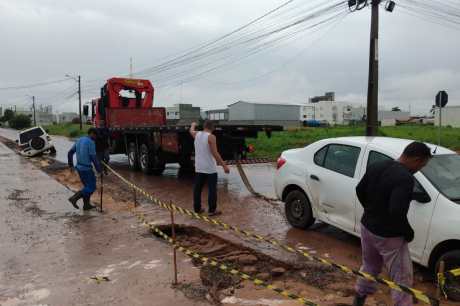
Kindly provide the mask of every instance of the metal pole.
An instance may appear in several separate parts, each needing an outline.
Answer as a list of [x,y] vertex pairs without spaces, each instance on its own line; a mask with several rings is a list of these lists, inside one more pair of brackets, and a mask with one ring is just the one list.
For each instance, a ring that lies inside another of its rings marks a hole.
[[82,124],[82,114],[81,97],[81,77],[79,74],[78,79],[78,91],[79,107],[80,130],[82,130],[83,129]]
[[100,177],[101,179],[100,197],[100,212],[103,212],[103,190],[104,180],[103,182],[104,173],[102,172]]
[[366,136],[376,136],[378,131],[378,93],[379,61],[378,47],[379,31],[379,8],[380,0],[374,0],[372,3],[371,28],[370,41],[369,68],[368,92],[367,103],[367,123]]
[[[173,285],[177,285],[178,284],[177,275],[177,260],[176,249],[174,245],[173,250],[173,257],[174,275],[174,281]],[[172,209],[170,212],[171,217],[171,221],[172,237],[174,244],[176,243],[175,222],[174,224],[174,212]]]
[[440,104],[439,109],[439,120],[438,137],[438,145],[441,146],[441,137],[442,121],[442,108],[440,103],[439,106]]
[[[438,280],[438,284],[436,293],[436,297],[439,299],[441,298],[442,294],[442,292],[443,288],[441,286],[443,285],[439,282],[439,278]],[[445,271],[445,262],[443,261],[441,261],[439,267],[438,273],[439,273],[443,274]]]
[[35,100],[35,96],[32,96],[33,106],[33,112],[34,126],[36,126],[36,115]]

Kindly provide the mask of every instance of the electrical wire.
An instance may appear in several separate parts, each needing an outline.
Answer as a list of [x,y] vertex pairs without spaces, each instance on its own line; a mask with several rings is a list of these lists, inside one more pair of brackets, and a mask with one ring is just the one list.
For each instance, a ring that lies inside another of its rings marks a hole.
[[0,90],[10,90],[27,89],[41,86],[45,86],[55,84],[61,83],[69,81],[69,78],[65,78],[65,79],[50,81],[35,83],[25,85],[21,85],[5,87],[0,87]]

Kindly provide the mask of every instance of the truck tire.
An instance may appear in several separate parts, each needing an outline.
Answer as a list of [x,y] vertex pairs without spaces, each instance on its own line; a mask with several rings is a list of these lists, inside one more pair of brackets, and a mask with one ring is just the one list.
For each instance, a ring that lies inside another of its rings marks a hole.
[[139,165],[139,156],[136,143],[132,142],[128,144],[128,150],[127,154],[128,156],[128,160],[129,168],[134,171],[138,171],[140,166]]
[[149,147],[145,144],[142,144],[140,148],[139,157],[140,165],[141,169],[145,174],[149,174],[160,175],[164,172],[165,168],[165,163],[160,160],[159,156],[150,150],[149,151]]
[[153,163],[151,154],[147,145],[143,143],[140,147],[139,154],[139,159],[140,167],[141,169],[144,174],[150,174],[152,173]]
[[298,228],[305,229],[311,226],[315,221],[309,200],[303,192],[299,190],[293,190],[286,196],[285,203],[285,212],[288,222],[294,227]]
[[[445,265],[445,271],[447,271],[455,269],[460,268],[460,250],[455,250],[447,252],[440,257],[436,264],[436,270],[438,272],[441,261],[444,261]],[[460,301],[460,278],[447,277],[446,281],[446,285],[444,289],[449,299],[453,301]]]

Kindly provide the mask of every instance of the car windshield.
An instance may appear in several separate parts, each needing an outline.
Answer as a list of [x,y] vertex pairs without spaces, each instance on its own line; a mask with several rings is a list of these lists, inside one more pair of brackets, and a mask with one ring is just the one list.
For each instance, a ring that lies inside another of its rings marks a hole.
[[437,189],[447,197],[453,201],[460,201],[460,155],[453,154],[451,155],[442,155],[434,156],[428,164],[422,171],[422,172],[432,183]]
[[44,134],[42,129],[40,128],[36,128],[25,132],[21,133],[19,137],[20,143],[23,144],[28,143],[32,138],[41,136]]

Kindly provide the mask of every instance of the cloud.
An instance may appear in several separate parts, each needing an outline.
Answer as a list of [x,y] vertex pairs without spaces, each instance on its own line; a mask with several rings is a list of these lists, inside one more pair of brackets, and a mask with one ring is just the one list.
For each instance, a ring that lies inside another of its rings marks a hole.
[[[222,35],[284,2],[280,0],[225,1],[221,0],[186,0],[164,1],[154,0],[116,1],[24,0],[0,1],[0,36],[2,40],[2,56],[0,60],[0,86],[31,83],[42,80],[59,79],[68,73],[82,75],[84,86],[83,96],[86,101],[96,95],[107,77],[128,74],[129,58],[133,57],[135,70],[153,66],[176,54]],[[222,107],[237,100],[272,101],[303,103],[311,96],[322,94],[326,91],[336,91],[338,99],[361,104],[366,101],[368,66],[370,10],[364,10],[349,15],[334,27],[313,33],[305,33],[277,47],[236,62],[227,57],[228,65],[185,83],[175,82],[161,86],[173,73],[153,74],[151,78],[157,86],[155,103],[166,106],[183,101],[208,108]],[[452,104],[460,104],[459,91],[460,71],[458,31],[425,22],[407,15],[396,9],[392,15],[382,11],[380,41],[380,104],[386,107],[398,105],[421,112],[433,105],[433,97],[439,89],[448,89]],[[75,90],[72,82],[48,87],[22,91],[0,91],[0,104],[26,103],[25,94],[35,94],[39,103],[61,105],[62,110],[75,110],[75,103],[65,98]],[[247,54],[246,49],[242,48],[231,54],[241,57]],[[298,14],[297,8],[304,4],[295,3],[290,15]],[[192,66],[187,75],[193,75],[200,70]],[[215,65],[211,62],[200,61],[200,65]],[[316,0],[310,3],[320,3],[325,1]]]

